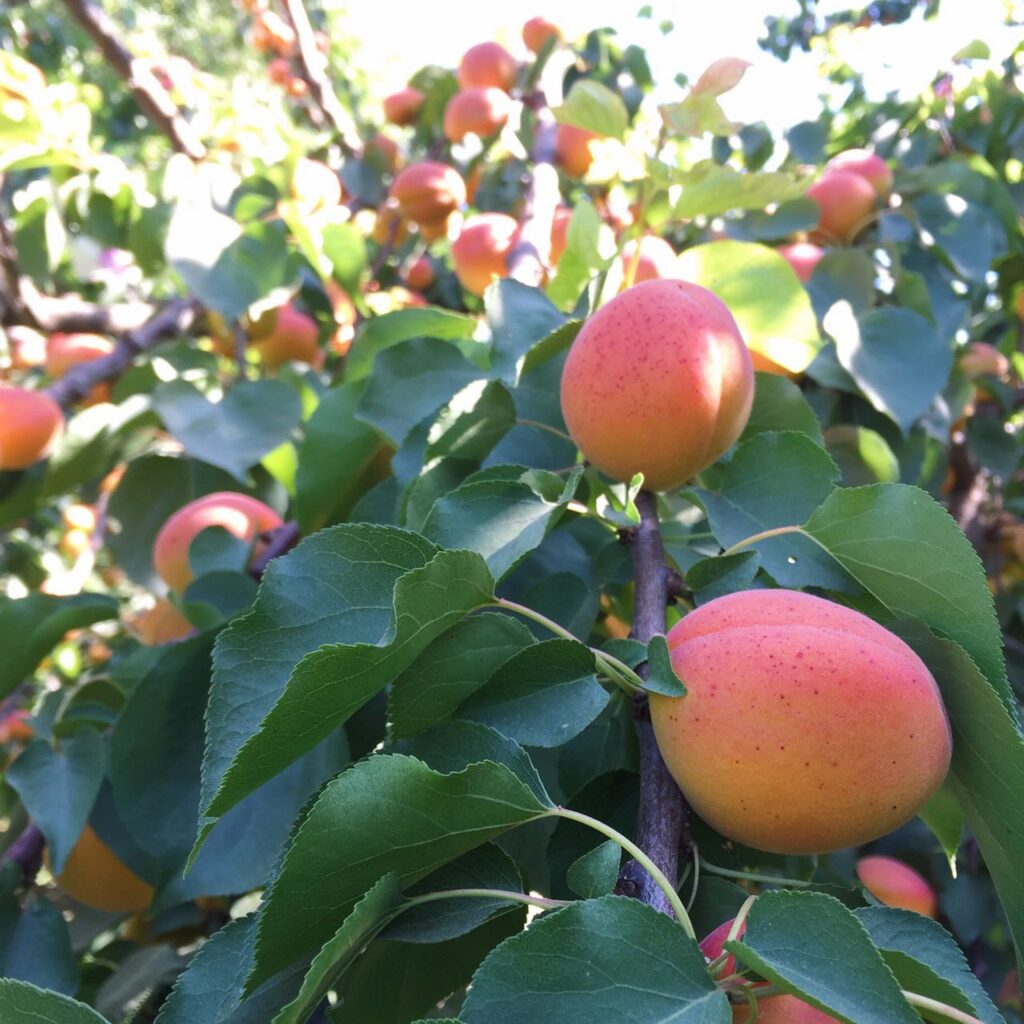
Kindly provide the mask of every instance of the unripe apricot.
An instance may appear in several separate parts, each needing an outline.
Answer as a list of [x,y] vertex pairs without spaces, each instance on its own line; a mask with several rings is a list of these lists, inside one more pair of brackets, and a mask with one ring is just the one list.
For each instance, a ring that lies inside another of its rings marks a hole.
[[455,169],[445,164],[431,161],[424,161],[406,167],[395,177],[389,193],[398,203],[402,213],[406,218],[421,225],[425,223],[434,224],[444,220],[466,201],[466,190],[464,181]]
[[506,92],[493,87],[477,87],[463,90],[455,94],[447,104],[444,115],[444,133],[451,142],[461,142],[467,134],[474,134],[482,138],[487,138],[502,130],[508,119],[512,103]]
[[[63,871],[55,880],[61,889],[80,903],[93,908],[113,913],[136,913],[146,910],[153,900],[154,888],[137,876],[96,833],[92,826],[87,824],[69,855]],[[48,869],[51,865],[48,851],[44,856]]]
[[800,281],[806,283],[811,277],[816,266],[825,254],[825,250],[819,246],[809,242],[797,242],[778,247],[777,252],[790,264]]
[[713,293],[697,285],[677,280],[649,281],[623,291],[587,320],[570,349],[561,380],[561,409],[570,434],[587,459],[613,478],[624,481],[643,471],[646,488],[662,492],[679,486],[720,457],[735,441],[748,421],[754,389],[750,356],[730,311]]
[[509,92],[515,82],[517,71],[517,63],[514,57],[507,49],[497,42],[489,41],[474,46],[465,52],[460,62],[457,74],[458,82],[461,89],[468,89],[478,87],[494,87]]
[[251,543],[262,533],[280,526],[282,522],[277,513],[255,498],[235,492],[216,492],[191,501],[171,515],[161,528],[154,543],[153,562],[158,575],[174,590],[180,593],[186,589],[194,576],[189,560],[189,548],[196,535],[207,528],[220,527],[242,541]]
[[569,223],[573,212],[571,208],[564,206],[558,206],[555,211],[552,222],[549,260],[550,266],[556,266],[562,257],[568,241],[567,235]]
[[554,38],[560,41],[562,37],[562,33],[559,27],[552,22],[542,16],[536,16],[526,21],[522,28],[522,38],[527,49],[534,53],[539,53],[550,38]]
[[419,90],[413,87],[408,87],[391,94],[384,98],[383,103],[385,119],[399,127],[411,125],[416,121],[424,100],[424,94]]
[[46,362],[47,350],[47,344],[46,337],[40,332],[32,328],[21,325],[12,325],[6,329],[6,334],[11,364],[11,368],[17,370],[24,370],[43,366]]
[[518,238],[519,225],[512,217],[501,213],[484,213],[468,218],[451,247],[451,251],[455,272],[464,288],[476,295],[482,295],[491,282],[493,276],[504,277],[508,275],[507,259]]
[[844,242],[851,240],[851,232],[874,211],[877,197],[873,187],[865,178],[848,171],[834,171],[822,177],[808,189],[807,196],[817,202],[821,211],[817,230],[825,236]]
[[650,710],[658,744],[669,770],[696,812],[722,835],[758,849],[785,854],[822,853],[866,843],[897,828],[915,814],[943,782],[952,755],[950,730],[938,688],[924,663],[901,639],[860,613],[817,597],[786,590],[753,590],[714,599],[688,615],[667,634],[673,665],[689,692],[680,699],[650,694]]
[[316,322],[289,302],[278,309],[272,330],[251,344],[266,367],[274,369],[290,361],[314,364],[320,355],[318,344],[318,328]]
[[173,603],[165,599],[160,599],[149,609],[126,620],[128,628],[142,644],[153,646],[166,644],[185,637],[194,631],[194,626]]
[[76,365],[91,362],[110,354],[115,349],[115,343],[110,339],[100,335],[83,333],[54,333],[48,339],[45,369],[48,375],[57,378],[61,377]]
[[565,124],[558,124],[556,128],[555,145],[557,162],[570,177],[583,178],[592,164],[594,157],[592,145],[599,138],[596,134],[574,126]]
[[339,176],[323,162],[303,157],[297,161],[291,183],[291,197],[307,211],[327,209],[338,206],[342,199],[342,188]]
[[665,279],[680,276],[677,269],[678,257],[668,242],[656,235],[644,235],[638,240],[631,240],[623,247],[622,258],[623,271],[626,276],[636,260],[636,268],[633,283],[638,284],[650,280]]
[[61,436],[64,422],[60,406],[45,393],[12,387],[0,387],[0,471],[24,469],[47,457]]
[[406,282],[410,288],[419,291],[424,291],[432,285],[435,279],[434,265],[428,256],[422,254],[408,268],[405,275]]
[[876,154],[868,150],[859,148],[845,151],[830,159],[823,170],[826,175],[839,171],[855,173],[867,180],[879,197],[884,197],[891,191],[893,180],[892,172],[884,160]]
[[[837,1019],[821,1011],[793,995],[785,994],[767,997],[758,1001],[756,1024],[836,1024]],[[733,1024],[745,1024],[749,1018],[749,1007],[745,1002],[732,1005]]]
[[867,890],[881,902],[889,906],[913,911],[924,916],[934,918],[937,914],[937,899],[934,890],[925,878],[912,868],[898,860],[884,855],[871,855],[859,859],[856,866],[857,876]]

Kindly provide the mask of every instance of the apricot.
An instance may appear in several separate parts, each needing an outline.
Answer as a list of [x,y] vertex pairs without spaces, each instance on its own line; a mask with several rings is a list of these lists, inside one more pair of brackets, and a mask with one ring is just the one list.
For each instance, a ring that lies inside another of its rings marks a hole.
[[844,151],[831,159],[825,166],[824,172],[826,175],[839,171],[857,174],[869,182],[878,197],[884,197],[891,191],[893,180],[892,172],[884,160],[876,154],[866,149],[857,148]]
[[389,244],[399,247],[409,236],[409,226],[398,205],[394,199],[389,199],[378,209],[371,234],[373,241],[382,246]]
[[557,162],[570,177],[581,178],[585,176],[595,158],[591,147],[598,137],[595,133],[568,124],[558,124],[556,128],[555,145]]
[[286,82],[285,89],[288,96],[294,98],[302,98],[308,93],[308,84],[304,79],[296,75],[292,75]]
[[273,327],[267,334],[252,342],[252,347],[259,355],[265,366],[273,369],[291,361],[315,364],[320,354],[318,343],[318,328],[316,322],[289,302],[277,309]]
[[91,534],[95,529],[97,524],[96,510],[91,506],[79,503],[74,503],[65,507],[62,512],[62,521],[67,529],[77,529]]
[[45,369],[47,374],[55,378],[63,377],[73,366],[90,362],[108,355],[114,350],[115,344],[112,340],[100,335],[84,333],[54,333],[48,339]]
[[170,516],[160,529],[153,547],[153,563],[158,574],[174,591],[183,592],[195,576],[189,562],[189,548],[195,536],[205,529],[215,527],[223,528],[240,540],[251,543],[262,533],[280,526],[282,521],[275,511],[256,499],[237,492],[215,492],[189,502]]
[[800,281],[806,283],[811,277],[816,266],[825,254],[825,250],[819,246],[809,242],[797,242],[778,247],[777,252],[790,264]]
[[405,273],[405,280],[409,288],[419,291],[425,291],[433,284],[436,276],[434,266],[429,257],[425,255],[421,255],[409,266]]
[[1010,363],[1006,356],[996,347],[987,342],[975,341],[967,344],[962,351],[959,360],[959,367],[969,378],[984,375],[1007,379],[1010,372]]
[[[62,873],[55,878],[59,887],[80,903],[95,909],[113,913],[138,913],[147,909],[152,901],[155,889],[136,875],[97,834],[90,824],[86,826],[70,853]],[[48,869],[52,870],[48,852],[43,856]]]
[[477,87],[463,90],[455,94],[447,104],[444,114],[444,133],[451,142],[461,142],[467,134],[474,134],[482,138],[488,138],[499,132],[507,122],[512,102],[503,90],[492,87]]
[[[735,918],[730,918],[712,931],[699,943],[699,948],[709,962],[713,961],[724,953],[724,944],[727,940]],[[719,974],[724,977],[734,973],[736,969],[736,961],[734,956],[728,955],[724,961]],[[736,938],[742,938],[746,930],[746,920],[739,927]]]
[[395,177],[389,193],[397,202],[404,217],[419,224],[436,224],[443,221],[466,201],[466,190],[464,181],[457,171],[448,165],[432,161],[424,161],[407,166]]
[[555,211],[552,222],[549,262],[551,266],[557,266],[565,250],[568,240],[568,229],[573,210],[566,206],[558,206]]
[[696,812],[722,835],[761,850],[789,854],[823,853],[866,843],[897,828],[915,814],[943,781],[950,763],[951,733],[938,688],[924,663],[901,639],[860,613],[806,593],[756,589],[712,600],[688,615],[667,634],[673,665],[689,691],[682,699],[650,695],[650,709],[657,742],[670,772]]
[[[772,996],[759,1000],[756,1024],[834,1024],[839,1019],[821,1011],[793,995],[785,994]],[[732,1011],[734,1024],[746,1024],[749,1017],[749,1007],[745,1002],[733,1004]]]
[[149,609],[127,619],[126,625],[140,643],[150,646],[163,645],[187,636],[194,631],[194,626],[173,603],[165,599],[160,599]]
[[44,366],[46,361],[47,349],[46,337],[40,332],[30,327],[19,325],[13,325],[6,328],[6,332],[11,368],[17,370],[24,370]]
[[815,201],[821,209],[817,231],[824,236],[842,242],[850,241],[855,230],[875,209],[877,196],[873,187],[864,177],[849,171],[834,171],[822,177],[808,189],[807,196]]
[[47,457],[62,434],[64,422],[60,406],[45,393],[13,387],[0,387],[0,471],[24,469]]
[[445,238],[451,239],[457,236],[463,223],[463,215],[458,210],[440,219],[420,222],[418,226],[419,232],[422,239],[429,243]]
[[287,58],[281,57],[275,57],[268,64],[268,75],[271,81],[278,85],[286,85],[292,76],[291,63]]
[[66,531],[59,540],[59,550],[70,559],[75,560],[91,550],[91,541],[89,533],[82,529],[74,528]]
[[413,87],[406,87],[385,97],[383,101],[384,114],[387,121],[401,127],[408,126],[415,123],[424,100],[424,94],[419,90]]
[[297,162],[292,176],[291,187],[292,198],[306,210],[310,211],[335,207],[342,201],[342,188],[339,176],[323,162],[307,158],[302,156]]
[[882,855],[871,855],[859,859],[856,866],[857,876],[867,890],[881,902],[889,906],[913,911],[924,916],[934,918],[937,914],[937,899],[934,889],[923,876],[911,867],[894,858]]
[[562,38],[561,28],[542,16],[536,16],[526,21],[522,28],[522,38],[526,48],[535,54],[540,52],[551,37],[560,42]]
[[633,283],[638,284],[646,281],[670,278],[679,276],[677,268],[677,255],[668,242],[656,235],[644,235],[638,240],[631,240],[623,247],[622,262],[624,275],[628,275],[636,260],[636,268]]
[[510,215],[499,213],[482,213],[467,219],[460,233],[450,247],[455,273],[465,289],[477,295],[482,295],[491,282],[493,276],[504,277],[508,274],[507,259],[518,238],[519,225]]
[[402,159],[402,153],[397,143],[388,136],[378,133],[370,138],[365,145],[364,152],[366,159],[383,170],[392,173],[397,169]]
[[297,41],[294,29],[280,16],[271,10],[262,10],[255,13],[253,23],[253,45],[260,53],[273,49],[279,56],[290,57],[295,52]]
[[734,443],[748,421],[754,389],[751,359],[730,311],[713,293],[695,284],[676,280],[657,280],[637,285],[620,293],[587,320],[570,349],[561,380],[561,409],[570,434],[587,459],[616,480],[626,480],[643,471],[647,488],[661,492],[677,487],[717,459]]
[[457,77],[460,89],[495,87],[509,93],[516,80],[517,64],[514,56],[498,42],[488,41],[473,46],[463,54],[457,72]]
[[34,737],[34,731],[29,721],[30,712],[24,708],[11,712],[0,720],[0,745],[7,745],[11,743],[26,743]]

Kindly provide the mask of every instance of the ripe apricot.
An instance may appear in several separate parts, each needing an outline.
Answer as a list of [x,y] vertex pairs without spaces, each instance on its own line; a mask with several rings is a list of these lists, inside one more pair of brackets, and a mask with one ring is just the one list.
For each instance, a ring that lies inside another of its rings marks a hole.
[[47,374],[56,378],[62,377],[73,366],[93,361],[110,354],[115,349],[115,343],[110,339],[100,335],[84,333],[54,333],[48,339],[45,369]]
[[421,238],[428,243],[444,238],[452,239],[458,235],[463,222],[463,217],[460,211],[455,211],[441,219],[423,221],[419,222],[418,227]]
[[165,599],[160,599],[149,609],[127,619],[125,623],[141,644],[153,646],[166,644],[185,637],[194,631],[194,626],[173,603]]
[[730,311],[713,293],[697,285],[676,280],[657,280],[637,285],[620,293],[587,320],[570,349],[561,380],[561,408],[570,433],[587,459],[619,481],[643,471],[647,488],[658,491],[674,489],[720,457],[735,441],[747,423],[753,398],[753,373],[749,354]]
[[823,853],[869,842],[906,822],[938,788],[949,769],[951,733],[938,688],[924,663],[901,639],[860,613],[815,596],[784,590],[753,590],[714,599],[687,616],[667,634],[673,665],[689,691],[682,699],[650,695],[650,710],[658,744],[669,770],[697,813],[724,836],[759,849],[786,854]]
[[857,148],[844,151],[831,159],[825,166],[825,175],[839,171],[855,173],[869,182],[878,197],[884,197],[892,190],[893,176],[891,170],[882,158],[869,150]]
[[391,138],[378,132],[368,140],[364,149],[364,157],[381,169],[391,173],[395,171],[401,162],[402,154],[398,144]]
[[825,254],[825,250],[811,242],[797,242],[778,247],[777,252],[790,264],[800,281],[806,283],[810,278],[816,266]]
[[279,85],[286,85],[292,76],[291,63],[287,58],[281,57],[275,57],[268,64],[268,75],[271,81]]
[[281,525],[282,521],[275,511],[256,499],[237,492],[215,492],[191,501],[171,515],[161,528],[154,543],[153,554],[154,567],[162,579],[175,591],[183,592],[194,577],[189,560],[189,548],[196,535],[206,528],[220,527],[241,540],[251,543],[262,533]]
[[566,206],[560,206],[556,208],[553,218],[551,234],[549,261],[551,266],[557,266],[565,250],[568,239],[567,235],[569,223],[572,216],[572,209]]
[[446,106],[444,114],[444,133],[451,142],[461,142],[467,134],[474,134],[482,138],[487,138],[499,132],[507,122],[511,107],[511,102],[506,92],[493,87],[480,87],[462,90],[453,96]]
[[24,469],[47,457],[61,435],[64,422],[61,410],[57,403],[45,393],[13,387],[0,387],[0,471]]
[[82,530],[87,533],[93,532],[97,524],[96,510],[91,506],[79,503],[74,503],[65,507],[62,512],[62,521],[66,528]]
[[292,198],[305,210],[309,211],[336,207],[342,200],[342,186],[338,174],[324,163],[302,156],[297,162],[292,176],[291,187]]
[[466,201],[466,190],[464,181],[457,171],[448,165],[432,161],[424,161],[410,165],[399,172],[392,184],[390,194],[398,203],[402,213],[406,218],[421,225],[425,223],[434,224],[444,220]]
[[461,89],[494,87],[509,92],[516,81],[517,63],[513,55],[498,42],[488,41],[473,46],[462,55],[457,74],[458,83]]
[[491,282],[493,276],[503,277],[508,275],[507,259],[518,238],[519,226],[513,217],[500,213],[482,213],[467,219],[460,233],[452,244],[451,249],[455,272],[463,286],[473,294],[482,295]]
[[418,291],[424,291],[432,285],[435,279],[434,265],[428,256],[422,254],[406,269],[405,280],[409,288]]
[[539,53],[549,39],[553,37],[560,42],[562,38],[562,33],[560,28],[552,22],[542,16],[536,16],[526,21],[522,28],[522,38],[527,49],[534,53]]
[[[756,1024],[836,1024],[837,1019],[821,1011],[793,995],[784,994],[772,996],[759,1000]],[[749,1009],[747,1003],[734,1004],[732,1010],[734,1024],[746,1024],[749,1017]]]
[[842,242],[850,241],[855,228],[867,218],[875,208],[877,196],[873,187],[864,177],[849,171],[837,170],[822,177],[808,189],[807,196],[817,202],[820,209],[818,232],[824,236]]
[[290,361],[315,363],[319,355],[317,324],[313,319],[289,302],[277,309],[273,328],[251,344],[267,368],[276,368]]
[[416,120],[424,100],[424,94],[419,90],[413,87],[406,87],[385,97],[383,101],[384,114],[387,121],[401,127],[413,124]]
[[[708,961],[713,961],[724,953],[724,944],[728,938],[735,919],[731,918],[717,927],[700,941],[699,948]],[[729,955],[723,962],[720,972],[720,976],[727,976],[735,972],[736,968],[735,956]],[[742,938],[746,930],[746,921],[742,921],[735,938]]]
[[[63,871],[55,880],[61,889],[80,903],[93,908],[113,913],[136,913],[146,910],[152,901],[155,890],[131,870],[97,834],[90,824],[86,826],[70,853]],[[44,858],[49,870],[52,864],[47,852]]]
[[378,210],[371,234],[373,241],[382,246],[389,244],[393,246],[399,246],[408,238],[409,232],[408,224],[397,202],[393,198],[386,201]]
[[894,858],[882,855],[873,855],[859,858],[855,872],[865,888],[881,902],[889,906],[913,911],[924,916],[934,918],[937,914],[937,900],[935,892],[926,879],[913,868]]
[[595,158],[591,147],[599,136],[589,131],[568,124],[558,124],[556,128],[555,145],[557,162],[570,177],[581,178],[585,176]]
[[10,713],[0,720],[0,745],[6,745],[13,742],[26,743],[34,737],[34,731],[29,721],[30,713],[27,709],[19,709]]
[[679,275],[677,269],[677,255],[668,242],[656,235],[644,235],[638,240],[631,240],[623,247],[622,260],[624,274],[628,274],[636,261],[635,275],[632,283],[637,284],[651,280],[671,278]]
[[984,375],[997,377],[1001,379],[1008,378],[1010,371],[1010,364],[1008,359],[1000,350],[990,343],[977,341],[966,344],[959,359],[959,367],[969,378]]

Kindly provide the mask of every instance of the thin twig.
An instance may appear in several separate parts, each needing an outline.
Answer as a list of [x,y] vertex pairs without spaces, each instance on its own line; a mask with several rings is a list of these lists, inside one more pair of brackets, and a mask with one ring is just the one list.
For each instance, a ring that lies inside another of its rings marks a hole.
[[29,824],[7,849],[2,856],[2,861],[16,863],[22,870],[23,883],[27,885],[32,883],[41,866],[43,853],[45,846],[45,839],[39,828],[33,824]]
[[285,553],[297,544],[301,536],[298,523],[294,520],[289,520],[267,533],[263,538],[264,546],[249,567],[249,574],[258,580],[262,577],[269,563],[275,558]]
[[536,101],[537,122],[532,155],[534,166],[525,196],[519,238],[508,258],[509,277],[528,285],[538,287],[543,284],[550,258],[552,224],[560,196],[558,173],[555,166],[555,149],[556,125],[546,102]]

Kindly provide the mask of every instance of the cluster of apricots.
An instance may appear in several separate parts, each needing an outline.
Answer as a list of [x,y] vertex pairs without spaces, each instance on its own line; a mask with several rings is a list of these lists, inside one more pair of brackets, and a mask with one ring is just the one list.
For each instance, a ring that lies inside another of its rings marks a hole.
[[[283,88],[288,96],[295,98],[305,97],[308,92],[308,82],[296,71],[295,62],[298,46],[296,33],[289,23],[268,6],[267,0],[238,0],[241,8],[252,15],[251,37],[253,48],[258,52],[271,56],[267,69],[270,80]],[[315,35],[317,47],[323,54],[329,51],[329,40],[324,33],[317,31]]]

